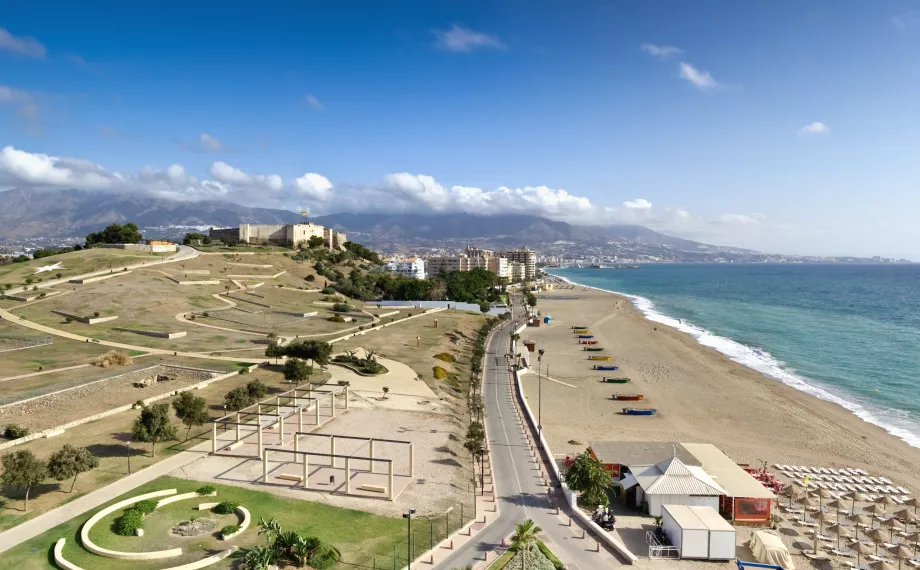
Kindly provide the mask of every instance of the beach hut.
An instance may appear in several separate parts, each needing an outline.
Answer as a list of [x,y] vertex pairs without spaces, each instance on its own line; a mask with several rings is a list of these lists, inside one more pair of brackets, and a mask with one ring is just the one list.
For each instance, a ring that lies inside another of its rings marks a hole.
[[736,554],[736,530],[718,514],[716,510],[710,507],[679,505],[662,505],[662,528],[671,543],[678,548],[679,557],[683,559],[733,560]]
[[699,467],[685,465],[679,458],[673,457],[657,464],[641,466],[630,466],[631,471],[621,482],[624,491],[635,497],[634,506],[644,507],[651,516],[661,516],[663,505],[708,506],[718,510],[720,497],[725,494],[724,490],[716,483]]

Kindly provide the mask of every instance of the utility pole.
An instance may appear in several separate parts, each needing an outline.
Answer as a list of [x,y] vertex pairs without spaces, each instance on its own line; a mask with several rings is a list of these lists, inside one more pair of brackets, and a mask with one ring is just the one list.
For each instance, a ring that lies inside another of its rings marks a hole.
[[542,358],[546,351],[541,347],[538,352],[538,427],[537,425],[538,433],[538,449],[542,449],[541,439],[542,433]]
[[408,511],[402,515],[407,519],[407,570],[411,570],[412,554],[411,548],[412,546],[412,515],[417,511],[414,509],[408,509]]

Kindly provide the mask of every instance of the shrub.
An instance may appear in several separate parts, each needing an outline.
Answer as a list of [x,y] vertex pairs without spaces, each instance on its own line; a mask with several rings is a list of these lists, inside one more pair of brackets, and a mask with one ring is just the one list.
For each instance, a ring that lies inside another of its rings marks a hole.
[[5,429],[4,436],[8,439],[18,439],[29,435],[30,431],[27,427],[16,425],[18,424],[8,424]]
[[221,536],[225,538],[232,535],[236,533],[240,530],[240,525],[228,525],[224,527],[220,530]]
[[135,504],[133,508],[139,511],[144,515],[150,514],[156,510],[159,501],[151,500],[144,500]]
[[208,311],[204,311],[201,316],[205,318],[209,317],[209,313]]
[[236,510],[239,505],[236,503],[228,501],[224,501],[219,503],[213,507],[212,507],[211,511],[216,514],[220,514],[224,515],[233,514]]
[[143,513],[140,511],[132,508],[125,511],[123,515],[115,520],[113,531],[120,536],[136,536],[138,529],[142,527]]
[[365,328],[365,326],[363,325],[361,325],[357,328],[359,328],[359,331],[363,331]]
[[199,496],[206,496],[216,492],[216,488],[210,485],[206,485],[197,489],[196,492]]
[[105,368],[115,366],[121,366],[128,365],[132,363],[131,357],[123,353],[113,350],[111,350],[91,361],[93,365]]
[[93,318],[99,318],[100,314],[101,313],[97,311],[93,313]]
[[447,371],[441,367],[437,365],[433,367],[433,372],[435,379],[440,380],[447,378]]
[[331,294],[335,294],[336,292],[333,288],[329,287],[324,287],[321,291],[322,294],[326,295]]
[[267,386],[258,379],[254,379],[246,384],[246,389],[250,396],[255,399],[260,399],[265,397],[268,391]]
[[72,317],[65,317],[65,323],[72,323],[73,320]]
[[315,275],[310,274],[312,275],[308,275],[305,277],[305,281],[310,282],[316,281],[315,280]]
[[456,357],[449,353],[444,352],[444,353],[435,354],[434,358],[438,359],[445,362],[452,363],[456,362]]
[[308,560],[308,565],[316,570],[328,570],[338,563],[340,556],[339,552],[331,545],[326,543],[321,542],[312,552]]
[[339,323],[344,323],[346,322],[345,318],[340,315],[335,315],[326,319],[330,322]]

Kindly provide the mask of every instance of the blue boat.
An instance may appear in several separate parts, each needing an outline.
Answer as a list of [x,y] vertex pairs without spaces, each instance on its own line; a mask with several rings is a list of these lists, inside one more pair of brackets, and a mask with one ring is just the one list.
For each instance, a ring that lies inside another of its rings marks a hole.
[[658,411],[655,409],[650,409],[628,408],[623,408],[621,412],[625,415],[653,416]]
[[582,339],[592,339],[595,337],[592,335],[578,335],[577,338]]
[[619,369],[619,367],[617,366],[612,366],[594,365],[592,370],[607,371],[614,371]]

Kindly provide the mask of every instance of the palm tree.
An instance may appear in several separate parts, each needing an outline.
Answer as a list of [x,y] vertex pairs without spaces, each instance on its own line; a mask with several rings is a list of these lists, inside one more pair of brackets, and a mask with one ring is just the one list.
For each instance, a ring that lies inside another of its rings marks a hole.
[[511,539],[512,546],[522,555],[522,570],[526,570],[527,554],[531,547],[537,540],[536,534],[543,529],[536,525],[532,519],[529,519],[517,525],[515,532]]
[[273,518],[267,521],[263,518],[261,518],[258,524],[259,530],[258,534],[266,536],[267,543],[269,547],[273,546],[278,537],[281,533],[281,529],[280,524]]

